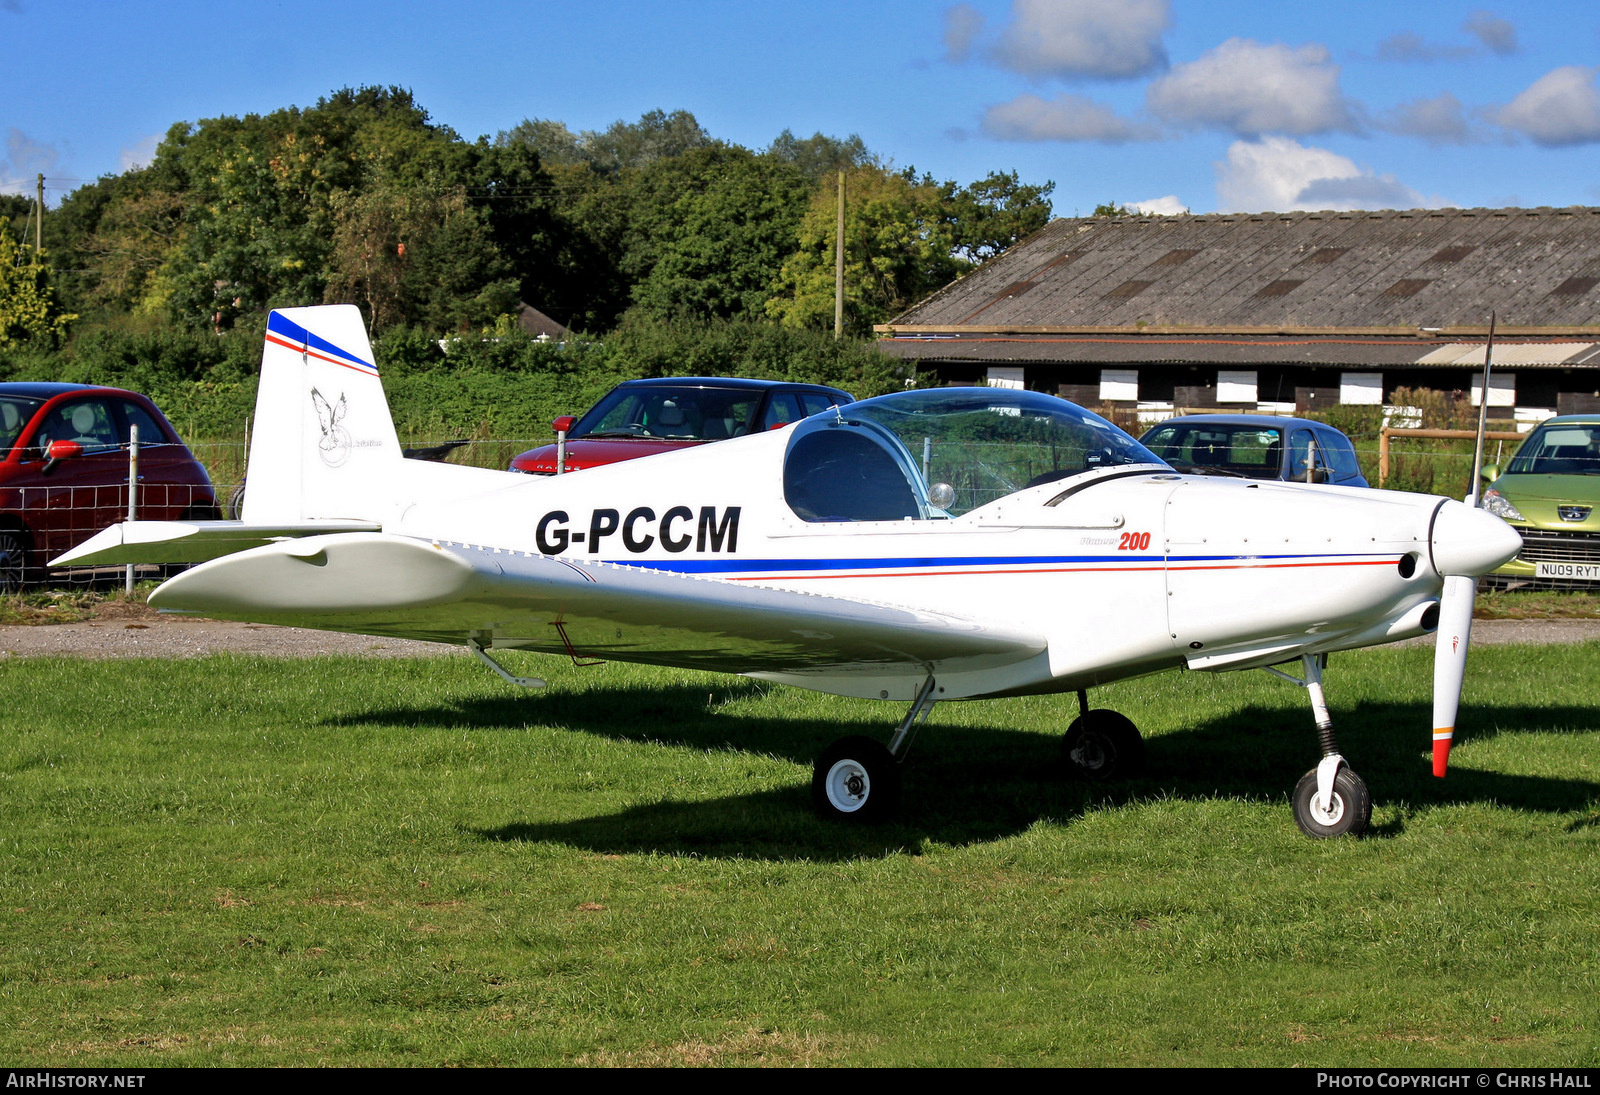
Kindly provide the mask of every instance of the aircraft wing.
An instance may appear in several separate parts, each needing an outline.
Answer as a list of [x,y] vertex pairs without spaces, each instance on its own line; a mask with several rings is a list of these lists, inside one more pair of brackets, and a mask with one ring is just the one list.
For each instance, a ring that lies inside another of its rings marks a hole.
[[312,520],[263,525],[248,525],[240,521],[212,520],[204,521],[124,521],[110,526],[49,562],[51,566],[166,563],[199,563],[280,540],[332,533],[380,531],[381,524],[363,521]]
[[156,607],[216,617],[463,644],[467,642],[583,657],[686,666],[733,673],[926,673],[930,668],[976,670],[1023,662],[1046,649],[1043,637],[1013,627],[943,614],[598,562],[582,564],[546,556],[384,534],[340,534],[285,541],[218,558],[169,580],[150,597]]

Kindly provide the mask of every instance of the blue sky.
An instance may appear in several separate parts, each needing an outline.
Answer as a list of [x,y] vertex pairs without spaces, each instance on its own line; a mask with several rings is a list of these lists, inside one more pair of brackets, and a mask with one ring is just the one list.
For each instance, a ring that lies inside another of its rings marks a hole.
[[577,132],[656,110],[690,110],[714,136],[760,149],[781,131],[857,134],[893,163],[966,183],[997,169],[1054,182],[1057,214],[1086,213],[1105,200],[1192,212],[1441,206],[1600,205],[1600,4],[1562,0],[1533,5],[1367,0],[1302,4],[1209,0],[969,0],[959,4],[833,0],[781,4],[708,0],[442,4],[416,0],[222,3],[184,0],[0,0],[6,76],[0,96],[0,190],[29,193],[43,171],[50,205],[81,182],[147,159],[172,123],[310,104],[337,87],[392,83],[410,88],[433,118],[469,138],[500,132],[529,117],[558,119]]

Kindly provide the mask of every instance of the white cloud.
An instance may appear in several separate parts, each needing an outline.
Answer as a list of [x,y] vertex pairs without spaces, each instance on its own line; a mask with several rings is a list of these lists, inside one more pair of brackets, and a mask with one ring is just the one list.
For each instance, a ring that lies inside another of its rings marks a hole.
[[963,3],[949,9],[945,13],[944,39],[947,59],[958,62],[965,61],[970,55],[974,44],[981,34],[985,24],[985,16],[971,5]]
[[1314,43],[1295,48],[1280,44],[1264,45],[1248,39],[1232,38],[1195,61],[1174,67],[1173,71],[1153,82],[1147,92],[1147,106],[1155,115],[1172,124],[1190,127],[1218,127],[1245,137],[1273,133],[1307,135],[1337,130],[1356,131],[1356,109],[1339,88],[1339,67],[1332,63],[1327,49]]
[[1380,121],[1380,127],[1389,132],[1422,139],[1433,145],[1476,143],[1486,139],[1485,135],[1472,125],[1461,102],[1451,93],[1447,91],[1432,98],[1412,100],[1397,107],[1385,114]]
[[1131,141],[1156,139],[1158,135],[1151,128],[1119,117],[1112,108],[1082,96],[1063,94],[1049,101],[1032,94],[1024,94],[1014,100],[988,108],[983,117],[983,129],[988,136],[1004,140],[1043,141],[1096,141],[1108,144],[1119,144]]
[[1012,21],[1004,28],[990,55],[998,66],[1035,78],[1133,78],[1166,69],[1168,61],[1161,39],[1171,21],[1169,0],[1012,0]]
[[1492,113],[1493,121],[1543,146],[1562,146],[1600,142],[1600,93],[1595,84],[1597,69],[1583,66],[1566,66],[1547,73],[1515,98],[1510,104]]
[[36,176],[41,173],[49,177],[59,159],[59,152],[53,147],[33,141],[19,129],[12,127],[7,132],[5,157],[0,159],[0,193],[36,194]]
[[1486,11],[1479,10],[1473,13],[1462,26],[1465,31],[1478,39],[1484,47],[1497,55],[1506,56],[1516,53],[1519,47],[1516,30],[1513,24]]
[[1405,63],[1456,60],[1469,56],[1474,52],[1471,47],[1450,47],[1430,45],[1417,32],[1403,31],[1390,36],[1378,45],[1377,57],[1384,61]]
[[1228,149],[1226,163],[1217,164],[1219,211],[1246,212],[1335,209],[1414,208],[1443,203],[1429,201],[1390,175],[1379,175],[1330,150],[1306,146],[1285,137],[1267,137],[1257,141],[1235,141]]
[[1188,207],[1175,195],[1168,195],[1163,197],[1130,203],[1138,212],[1148,215],[1180,215],[1188,212]]
[[161,137],[158,133],[140,138],[136,143],[121,150],[119,164],[119,171],[123,172],[147,166],[153,161]]

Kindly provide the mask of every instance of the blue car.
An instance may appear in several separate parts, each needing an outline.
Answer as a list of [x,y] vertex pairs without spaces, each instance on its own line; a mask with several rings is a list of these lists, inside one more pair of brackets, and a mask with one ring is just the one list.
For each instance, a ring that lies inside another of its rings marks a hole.
[[1361,472],[1352,443],[1344,433],[1323,423],[1301,418],[1239,414],[1199,414],[1171,418],[1152,427],[1141,437],[1141,443],[1181,472],[1189,474],[1227,475],[1254,479],[1322,483],[1359,487],[1369,486]]

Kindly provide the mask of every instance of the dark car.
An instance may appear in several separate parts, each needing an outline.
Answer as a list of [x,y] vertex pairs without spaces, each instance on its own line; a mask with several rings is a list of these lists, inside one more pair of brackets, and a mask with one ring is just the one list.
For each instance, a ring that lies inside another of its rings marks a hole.
[[1152,427],[1140,438],[1143,444],[1182,473],[1228,475],[1256,479],[1311,482],[1363,487],[1369,485],[1362,475],[1352,443],[1342,432],[1326,424],[1302,418],[1236,414],[1203,414],[1174,417]]
[[139,427],[138,517],[151,520],[215,518],[219,514],[209,477],[156,406],[142,395],[114,388],[58,383],[0,383],[0,591],[13,592],[42,575],[45,562],[127,516],[130,429]]
[[[779,427],[855,400],[848,392],[826,386],[777,381],[727,378],[663,378],[628,381],[618,385],[578,420],[566,415],[551,423],[556,432],[567,430],[565,471],[576,471]],[[521,453],[511,461],[512,470],[541,475],[555,474],[557,445],[552,444]]]

